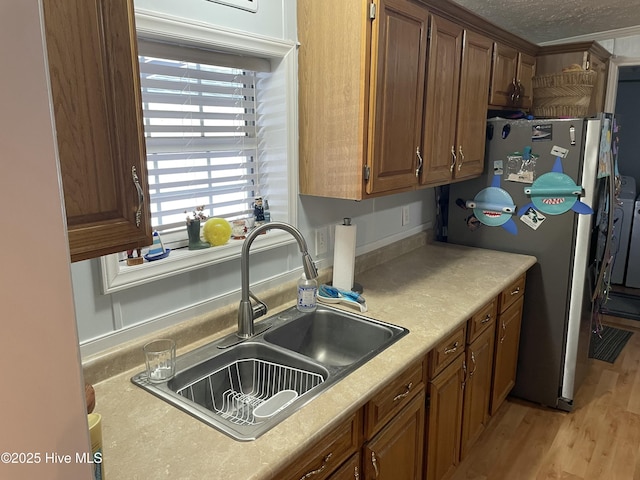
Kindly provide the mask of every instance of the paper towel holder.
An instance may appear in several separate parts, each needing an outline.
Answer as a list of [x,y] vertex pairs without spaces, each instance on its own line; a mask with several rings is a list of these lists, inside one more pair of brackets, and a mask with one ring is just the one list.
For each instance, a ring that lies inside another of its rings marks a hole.
[[[350,290],[359,294],[362,294],[364,289],[362,285],[358,283],[354,279],[351,286]],[[349,217],[343,217],[343,221],[342,225],[345,226],[351,226],[352,224],[352,219]],[[326,282],[327,285],[333,285],[333,281],[328,281],[330,282]]]

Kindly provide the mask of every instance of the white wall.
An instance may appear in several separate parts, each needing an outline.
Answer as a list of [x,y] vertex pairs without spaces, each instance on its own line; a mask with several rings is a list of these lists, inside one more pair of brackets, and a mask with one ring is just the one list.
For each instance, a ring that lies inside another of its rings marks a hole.
[[[91,478],[90,464],[75,463],[75,454],[90,452],[83,386],[74,313],[67,243],[51,114],[38,0],[23,0],[19,2],[0,1],[0,63],[4,66],[0,92],[0,144],[2,148],[2,173],[0,180],[1,219],[4,233],[1,252],[0,297],[3,319],[0,346],[0,363],[2,367],[2,391],[0,403],[0,452],[39,454],[31,457],[32,464],[6,463],[4,455],[0,464],[0,479],[30,478],[67,479]],[[71,464],[47,462],[46,453],[73,456]]]
[[[239,302],[240,269],[238,260],[216,265],[107,295],[102,294],[100,262],[96,259],[72,264],[72,272],[79,334],[83,356],[95,353],[105,348],[210,311],[218,306]],[[433,222],[435,213],[433,188],[359,202],[302,196],[297,199],[297,222],[313,254],[315,250],[315,229],[326,226],[331,227],[342,222],[343,217],[351,217],[358,228],[357,243],[358,252],[363,253],[421,231]],[[154,11],[200,22],[206,21],[225,28],[250,30],[255,34],[282,39],[295,40],[295,2],[291,0],[258,0],[258,14],[251,13],[202,0],[135,0],[136,11]],[[297,245],[291,245],[251,255],[251,282],[267,288],[283,280],[278,276],[289,273],[289,277],[301,268]],[[329,252],[314,259],[322,266],[328,266],[332,261],[332,236],[329,237]],[[410,223],[404,227],[401,223],[403,205],[410,205]]]

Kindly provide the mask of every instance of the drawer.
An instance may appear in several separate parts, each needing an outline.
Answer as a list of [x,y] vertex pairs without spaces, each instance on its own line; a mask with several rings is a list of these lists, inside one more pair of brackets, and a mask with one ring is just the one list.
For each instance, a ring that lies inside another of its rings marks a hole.
[[297,456],[297,460],[274,478],[293,480],[311,477],[315,480],[323,480],[329,478],[333,472],[337,470],[339,466],[358,451],[361,443],[362,409],[359,409],[353,416],[346,420],[301,455]]
[[523,274],[500,294],[499,307],[499,312],[502,313],[510,306],[520,298],[524,296],[526,275]]
[[464,352],[466,339],[466,323],[453,332],[445,339],[438,344],[431,353],[430,372],[430,378],[432,378],[445,368],[448,365],[460,354]]
[[407,369],[393,381],[371,399],[365,406],[365,437],[368,441],[411,400],[422,388],[426,374],[425,364],[427,359],[425,359]]
[[467,343],[470,344],[487,328],[491,326],[496,321],[498,300],[494,299],[475,314],[472,317],[469,321],[468,328],[468,336]]

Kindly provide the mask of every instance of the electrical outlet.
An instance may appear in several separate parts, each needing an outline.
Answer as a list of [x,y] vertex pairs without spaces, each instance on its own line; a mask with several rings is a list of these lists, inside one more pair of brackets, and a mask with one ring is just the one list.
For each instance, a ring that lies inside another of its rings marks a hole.
[[326,226],[316,229],[315,254],[317,256],[322,255],[327,253],[328,249],[328,231]]
[[408,225],[410,221],[410,212],[409,207],[410,206],[406,205],[402,207],[402,226]]

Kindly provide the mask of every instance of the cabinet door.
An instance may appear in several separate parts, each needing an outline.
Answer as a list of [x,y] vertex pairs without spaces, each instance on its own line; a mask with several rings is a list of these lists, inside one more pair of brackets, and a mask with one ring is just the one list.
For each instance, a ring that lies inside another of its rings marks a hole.
[[69,241],[72,262],[151,244],[152,240],[147,188],[146,159],[144,142],[133,4],[132,0],[43,0],[43,6],[51,86]]
[[316,480],[327,480],[333,472],[337,470],[339,466],[357,452],[361,444],[362,413],[360,409],[356,414],[323,437],[281,471],[273,477],[282,480],[298,480],[302,478],[312,478]]
[[[423,151],[424,164],[421,179],[421,184],[446,183],[451,179],[454,166],[459,87],[464,28],[435,15],[431,15],[424,124]],[[486,92],[482,97],[484,104],[484,115],[486,119]]]
[[520,331],[524,298],[522,296],[498,316],[498,323],[496,328],[495,345],[494,372],[491,406],[491,415],[494,415],[515,384],[519,343]]
[[535,74],[535,67],[536,61],[535,57],[520,52],[517,70],[518,93],[517,91],[519,106],[526,109],[532,107],[533,97],[532,79]]
[[422,478],[423,466],[423,447],[425,416],[425,394],[423,388],[418,395],[388,424],[363,448],[363,470],[367,479],[388,480],[413,480]]
[[464,385],[465,375],[465,364],[464,355],[459,355],[457,359],[446,368],[430,382],[426,466],[428,480],[440,480],[450,475],[459,463]]
[[457,143],[457,163],[453,173],[456,180],[480,175],[484,168],[486,130],[487,102],[491,73],[492,41],[485,37],[470,31],[466,31],[464,37],[459,99],[458,101],[456,137]]
[[[348,460],[335,472],[327,479],[330,480],[358,480],[362,478],[361,476],[360,457],[359,453],[356,453]],[[313,477],[306,477],[308,478],[314,478]]]
[[489,104],[496,106],[512,106],[515,98],[515,93],[518,56],[518,51],[505,45],[498,43],[494,43],[493,63],[492,70]]
[[482,432],[490,419],[490,407],[494,351],[495,321],[490,328],[485,329],[466,349],[466,362],[468,366],[467,380],[465,385],[463,415],[461,447],[461,460],[466,454]]
[[428,13],[424,7],[407,0],[379,0],[372,31],[372,69],[370,91],[370,128],[368,161],[371,173],[367,184],[367,193],[376,193],[393,190],[411,189],[417,186],[418,148],[421,143],[425,65],[426,57]]

